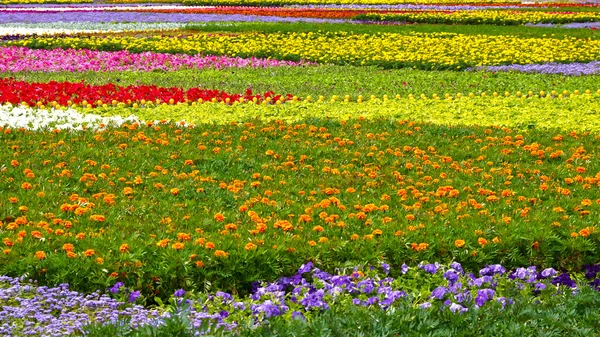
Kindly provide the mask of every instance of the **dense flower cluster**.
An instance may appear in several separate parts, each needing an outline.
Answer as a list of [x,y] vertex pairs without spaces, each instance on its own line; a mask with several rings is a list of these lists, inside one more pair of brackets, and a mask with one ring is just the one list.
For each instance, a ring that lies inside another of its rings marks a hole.
[[494,72],[503,71],[511,71],[531,73],[553,74],[576,75],[574,76],[600,74],[600,62],[596,61],[586,63],[572,63],[564,64],[556,63],[536,64],[518,65],[520,64],[501,66],[496,66],[480,67],[477,69],[483,69]]
[[425,11],[417,12],[407,12],[398,14],[392,13],[377,13],[359,14],[354,19],[361,20],[378,21],[395,21],[417,23],[456,24],[480,24],[503,25],[520,25],[528,23],[552,23],[557,24],[579,22],[600,21],[600,12],[553,12],[531,11],[489,10],[473,10],[471,11],[462,11],[440,12]]
[[181,69],[225,68],[295,66],[308,64],[304,62],[283,61],[253,58],[245,59],[238,57],[208,56],[197,55],[193,56],[183,54],[162,54],[149,52],[134,54],[127,51],[105,52],[72,49],[36,50],[19,47],[0,47],[0,71],[5,72],[35,71],[52,72],[68,71],[73,72],[100,71],[173,71]]
[[249,101],[259,103],[266,100],[276,102],[293,98],[289,94],[285,96],[277,95],[272,92],[267,92],[263,94],[255,94],[249,89],[243,94],[230,94],[217,90],[212,90],[193,88],[186,90],[175,87],[166,88],[153,85],[145,85],[121,87],[114,84],[98,85],[91,85],[81,82],[77,83],[67,82],[30,83],[7,78],[9,79],[0,79],[0,102],[15,104],[25,103],[29,105],[46,106],[64,106],[79,105],[85,107],[104,106],[122,104],[132,105],[161,104],[193,103],[212,102],[238,103]]
[[[52,288],[36,286],[21,279],[0,277],[0,333],[7,335],[30,334],[45,336],[56,336],[80,332],[89,324],[116,324],[120,321],[127,321],[133,328],[146,325],[159,326],[166,320],[178,315],[185,316],[192,332],[201,333],[201,327],[211,325],[233,330],[250,317],[259,325],[277,316],[306,320],[316,313],[335,308],[339,310],[349,306],[363,306],[378,310],[391,310],[402,302],[418,310],[431,310],[435,308],[457,314],[473,310],[497,308],[501,310],[519,300],[531,297],[542,299],[547,296],[555,296],[565,292],[571,296],[577,296],[577,289],[586,283],[576,284],[568,273],[560,273],[551,268],[538,269],[534,266],[509,271],[501,265],[488,265],[476,274],[464,272],[460,263],[454,262],[448,265],[422,263],[417,267],[410,267],[403,263],[399,271],[392,271],[390,265],[383,263],[377,268],[341,270],[334,274],[321,271],[310,262],[301,266],[295,275],[281,278],[274,282],[257,283],[249,297],[241,298],[226,292],[219,291],[199,299],[193,298],[183,289],[176,290],[173,295],[174,310],[168,313],[162,309],[146,309],[136,304],[141,293],[126,288],[122,282],[117,282],[107,290],[110,296],[120,298],[121,302],[98,292],[88,295],[69,290],[68,283]],[[585,276],[590,286],[598,290],[600,265],[588,265]],[[390,272],[398,277],[391,277]]]
[[[161,122],[128,123],[99,132],[89,130],[73,134],[56,130],[37,132],[3,126],[0,135],[7,146],[0,148],[0,188],[5,196],[0,202],[7,215],[0,221],[4,250],[0,258],[1,273],[10,270],[55,282],[68,282],[81,291],[110,280],[143,285],[142,292],[160,295],[168,284],[176,288],[183,277],[194,283],[208,281],[227,290],[230,274],[238,285],[255,278],[272,279],[318,253],[324,265],[334,265],[341,259],[367,262],[383,256],[398,265],[396,259],[412,260],[445,256],[476,266],[509,257],[520,264],[542,261],[546,264],[579,266],[598,260],[592,249],[600,240],[596,226],[588,220],[597,216],[600,202],[596,195],[600,180],[597,153],[598,137],[588,133],[517,132],[507,128],[483,128],[447,127],[390,119],[365,120],[358,115],[345,120],[331,118],[329,122],[284,124],[277,116],[269,123],[231,122],[231,115],[223,117],[229,125],[215,125],[210,118],[191,129]],[[248,122],[254,116],[272,116],[287,107],[291,114],[310,109],[322,115],[329,104],[294,103],[278,105],[239,104]],[[577,108],[592,96],[569,99],[521,99],[509,102],[570,102]],[[376,100],[366,105],[352,103],[359,109],[386,106]],[[76,280],[69,276],[83,268],[89,272]],[[212,103],[207,116],[214,115],[217,107],[231,107]],[[430,106],[438,100],[407,100]],[[184,271],[172,272],[180,264],[190,266]],[[172,112],[169,116],[178,120],[182,114]],[[250,107],[268,107],[272,110],[254,110]],[[140,230],[140,217],[144,217],[144,229]],[[67,195],[59,186],[70,186]],[[474,155],[461,149],[476,149]],[[143,160],[139,158],[163,158],[159,160]]]
[[[111,50],[120,49],[135,52],[151,51],[160,53],[209,54],[247,57],[256,56],[286,60],[307,60],[312,62],[363,65],[378,65],[391,68],[404,67],[418,67],[428,69],[437,69],[441,68],[460,69],[472,66],[558,62],[588,62],[600,58],[600,41],[571,38],[526,38],[514,36],[468,35],[444,33],[422,33],[400,34],[395,33],[355,34],[346,32],[268,33],[243,32],[236,34],[218,34],[206,33],[187,36],[161,37],[120,37],[116,36],[81,38],[35,38],[11,42],[14,45],[49,49],[58,47],[99,50]],[[276,44],[269,41],[279,41]]]

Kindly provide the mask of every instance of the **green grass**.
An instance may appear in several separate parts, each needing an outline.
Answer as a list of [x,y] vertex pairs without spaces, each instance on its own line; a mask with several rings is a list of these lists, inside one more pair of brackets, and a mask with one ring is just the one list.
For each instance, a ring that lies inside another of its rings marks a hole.
[[444,94],[492,92],[541,91],[585,90],[589,89],[595,91],[600,89],[600,75],[590,76],[574,76],[510,73],[438,71],[435,74],[429,71],[406,69],[381,70],[375,67],[313,66],[309,67],[249,68],[186,70],[165,73],[161,72],[98,72],[78,73],[72,72],[50,73],[31,72],[11,73],[0,73],[0,77],[14,77],[20,80],[40,82],[57,81],[79,81],[83,79],[89,84],[101,84],[114,83],[119,85],[152,84],[163,86],[200,87],[240,93],[250,87],[256,92],[274,91],[278,93],[289,93],[303,97],[310,95],[315,98],[321,95],[329,96],[334,95],[369,96],[421,94]]
[[410,24],[406,25],[382,25],[351,23],[277,23],[255,22],[224,23],[189,24],[185,29],[207,32],[231,32],[254,31],[269,33],[282,32],[308,32],[323,31],[328,32],[347,31],[361,34],[384,33],[409,33],[413,32],[426,33],[437,33],[441,32],[474,35],[511,35],[536,38],[550,37],[553,33],[555,38],[567,37],[588,38],[596,39],[600,37],[600,32],[589,29],[576,29],[518,26],[469,25]]

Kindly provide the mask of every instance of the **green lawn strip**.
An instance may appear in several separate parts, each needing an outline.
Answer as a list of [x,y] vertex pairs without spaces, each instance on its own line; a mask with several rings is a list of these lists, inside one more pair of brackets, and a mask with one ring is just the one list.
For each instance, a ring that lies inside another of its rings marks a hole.
[[72,72],[50,73],[31,72],[11,73],[0,73],[0,77],[9,77],[32,82],[67,81],[74,82],[83,80],[87,83],[97,85],[112,83],[123,86],[145,84],[151,84],[168,87],[175,86],[187,88],[196,87],[221,90],[226,92],[241,93],[250,88],[257,93],[273,91],[279,94],[291,94],[301,97],[311,96],[317,98],[322,95],[328,98],[334,95],[340,96],[351,95],[351,100],[355,100],[359,94],[367,98],[373,95],[380,97],[386,94],[392,96],[399,94],[403,96],[424,94],[428,96],[435,94],[442,96],[447,93],[451,95],[486,92],[491,95],[494,91],[503,94],[507,91],[514,94],[518,91],[538,93],[543,90],[549,92],[555,90],[559,92],[579,90],[583,92],[588,89],[594,91],[600,89],[600,75],[586,76],[572,76],[537,74],[527,74],[512,72],[464,72],[442,71],[433,72],[413,69],[400,69],[382,70],[375,67],[351,67],[322,65],[322,66],[261,68],[236,68],[192,70],[183,70],[172,72],[94,72],[80,73]]
[[544,27],[512,26],[477,25],[450,25],[428,24],[395,24],[390,25],[378,24],[344,23],[305,23],[301,22],[291,23],[242,22],[217,23],[190,24],[184,29],[208,32],[234,32],[253,31],[269,33],[282,32],[332,32],[345,31],[360,34],[387,33],[409,33],[413,32],[426,33],[437,33],[441,32],[474,35],[515,35],[521,37],[532,37],[539,38],[552,36],[556,38],[566,37],[589,38],[595,39],[600,37],[600,32],[589,29],[575,29]]

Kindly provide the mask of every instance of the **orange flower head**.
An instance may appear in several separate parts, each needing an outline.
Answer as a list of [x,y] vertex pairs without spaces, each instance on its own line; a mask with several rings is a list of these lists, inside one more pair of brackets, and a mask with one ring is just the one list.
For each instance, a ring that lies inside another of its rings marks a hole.
[[465,245],[465,241],[461,239],[457,239],[456,241],[455,239],[455,245],[457,248],[461,248]]
[[222,250],[216,250],[214,254],[215,257],[220,258],[218,257],[227,258],[229,255],[230,254]]
[[129,245],[125,243],[126,244],[122,244],[119,249],[120,252],[123,253],[129,252],[130,248],[130,246]]
[[93,249],[88,249],[84,251],[84,255],[88,257],[90,257],[94,255],[95,255],[95,250]]
[[224,221],[225,219],[224,215],[220,213],[216,213],[214,216],[214,220],[220,222]]
[[184,247],[184,243],[179,242],[175,242],[177,243],[174,243],[171,247],[176,250],[182,250]]
[[257,247],[257,245],[251,242],[250,242],[246,244],[244,248],[245,248],[246,251],[250,251],[256,249]]
[[35,258],[40,260],[44,260],[46,257],[46,253],[43,251],[37,251],[34,255]]

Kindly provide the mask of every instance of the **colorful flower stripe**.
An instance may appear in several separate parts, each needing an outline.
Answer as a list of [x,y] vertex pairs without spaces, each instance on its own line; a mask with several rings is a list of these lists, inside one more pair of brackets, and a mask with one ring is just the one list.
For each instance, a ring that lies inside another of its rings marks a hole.
[[67,22],[92,22],[101,23],[114,22],[141,23],[152,22],[156,23],[175,22],[215,22],[213,21],[226,22],[232,21],[239,22],[339,22],[339,20],[331,19],[302,18],[266,16],[250,16],[235,14],[198,14],[168,13],[159,13],[132,11],[109,12],[105,11],[37,12],[13,11],[0,14],[0,24],[10,23],[44,23]]
[[380,4],[322,4],[300,5],[292,5],[287,7],[294,7],[313,8],[317,9],[321,8],[344,9],[367,9],[390,10],[421,10],[426,11],[428,10],[443,11],[476,10],[495,9],[525,9],[530,8],[549,9],[555,9],[560,10],[566,7],[573,8],[594,8],[600,6],[598,3],[559,3],[553,2],[551,3],[519,3],[505,4],[483,3],[461,4],[457,3],[437,4],[422,4],[414,3],[386,5]]
[[361,14],[374,13],[387,14],[390,10],[355,10],[333,9],[319,9],[297,8],[260,7],[253,7],[235,6],[233,7],[195,8],[158,9],[140,10],[140,12],[169,13],[202,14],[232,14],[258,16],[292,17],[301,18],[316,18],[339,19],[349,19],[357,16]]
[[[503,309],[519,301],[548,296],[562,296],[567,302],[584,286],[584,282],[576,283],[570,274],[558,272],[550,267],[539,271],[535,266],[508,271],[502,265],[491,265],[480,270],[477,274],[465,272],[459,262],[448,265],[422,263],[417,267],[402,266],[399,274],[385,263],[365,271],[355,268],[352,272],[332,274],[319,270],[311,263],[303,264],[295,275],[282,278],[271,283],[261,282],[249,296],[244,298],[221,291],[209,294],[209,301],[189,299],[192,295],[183,289],[176,290],[172,299],[175,304],[175,312],[169,313],[162,308],[154,309],[145,309],[139,305],[131,304],[139,301],[139,292],[125,287],[121,281],[109,288],[108,295],[115,297],[125,297],[129,303],[120,302],[105,295],[94,294],[90,297],[70,290],[68,283],[53,288],[39,287],[24,280],[4,276],[0,277],[0,303],[2,307],[0,314],[0,334],[9,336],[22,335],[48,335],[81,333],[86,324],[118,324],[117,319],[131,319],[130,323],[133,327],[164,324],[165,320],[184,311],[193,334],[197,327],[211,325],[232,330],[245,323],[237,319],[252,317],[257,324],[262,324],[275,317],[291,314],[292,319],[312,319],[311,314],[328,311],[332,308],[341,309],[345,306],[365,306],[377,311],[398,307],[402,301],[409,307],[403,310],[426,310],[435,314],[434,307],[457,314],[484,307],[493,310],[495,302]],[[591,265],[586,268],[585,278],[592,288],[599,290],[600,280],[597,276],[600,266]],[[49,307],[56,308],[57,315],[40,316]],[[390,271],[400,275],[396,278],[389,277]],[[407,284],[417,279],[417,284]]]
[[558,74],[579,76],[584,75],[589,75],[600,74],[600,62],[594,61],[595,62],[583,63],[574,63],[564,64],[552,63],[540,64],[518,65],[492,66],[475,68],[469,69],[472,70],[481,69],[494,72],[503,71],[513,71],[529,73]]
[[252,58],[247,59],[218,56],[205,56],[197,55],[193,56],[182,54],[162,54],[149,52],[136,54],[126,51],[108,52],[68,49],[38,50],[19,47],[0,47],[0,72],[13,72],[30,71],[53,72],[67,71],[74,72],[101,71],[152,71],[156,70],[171,71],[182,69],[226,68],[259,67],[298,66],[308,64],[303,62],[282,61]]
[[[187,5],[234,5],[269,6],[288,5],[301,4],[299,5],[320,4],[340,4],[344,5],[359,4],[415,4],[472,4],[481,3],[480,1],[472,0],[183,0],[183,3]],[[520,3],[522,0],[486,0],[485,3],[492,4],[499,4]],[[560,1],[564,3],[568,1]]]
[[8,44],[37,48],[52,49],[56,47],[100,50],[112,50],[121,49],[136,52],[150,51],[162,53],[206,54],[248,57],[252,56],[285,60],[305,60],[320,63],[351,64],[356,65],[377,65],[390,68],[407,67],[417,67],[427,69],[459,69],[476,66],[492,65],[545,63],[558,61],[562,63],[594,61],[600,58],[600,40],[592,40],[572,38],[523,38],[515,36],[505,36],[467,35],[447,33],[431,33],[398,34],[392,33],[364,34],[353,34],[345,32],[265,33],[244,32],[235,34],[201,34],[166,38],[160,37],[139,38],[135,37],[39,38],[10,42]]
[[209,90],[194,88],[186,90],[174,87],[166,88],[153,85],[145,85],[122,87],[113,84],[99,85],[90,85],[82,82],[78,83],[65,82],[33,83],[18,81],[10,79],[0,79],[0,102],[13,104],[26,103],[30,105],[52,105],[68,106],[75,104],[90,107],[121,103],[134,104],[148,102],[176,104],[180,103],[209,101],[231,103],[235,102],[254,101],[258,103],[265,100],[273,102],[293,98],[289,94],[285,96],[276,95],[272,92],[267,92],[262,95],[253,93],[249,90],[244,94],[230,94],[217,90]]
[[99,22],[95,23],[87,22],[57,22],[53,23],[9,23],[0,25],[0,37],[22,35],[47,35],[87,33],[136,31],[156,31],[180,29],[185,27],[185,23],[168,22],[162,23],[107,23]]
[[102,116],[90,113],[83,114],[74,109],[67,109],[63,110],[57,109],[47,110],[22,107],[15,107],[8,105],[2,105],[0,108],[0,126],[7,128],[35,130],[44,130],[51,129],[63,130],[67,129],[72,130],[97,129],[102,129],[106,127],[118,127],[124,124],[140,123],[139,119],[132,114],[126,117],[116,116]]
[[566,23],[600,21],[600,12],[549,12],[527,11],[521,12],[513,11],[491,10],[480,10],[478,11],[433,12],[418,12],[414,13],[410,12],[395,14],[391,13],[387,14],[378,13],[360,14],[353,18],[357,20],[382,21],[445,24],[479,24],[502,25],[520,25],[528,23]]
[[[557,93],[553,94],[542,92],[546,99],[538,99],[538,94],[520,93],[502,93],[496,97],[492,94],[483,97],[479,96],[458,98],[459,94],[451,99],[435,98],[421,98],[417,95],[406,98],[382,99],[350,98],[361,103],[353,104],[339,98],[333,103],[334,98],[323,99],[306,97],[301,103],[292,98],[293,104],[284,104],[273,106],[266,106],[253,104],[228,106],[220,104],[200,105],[193,107],[185,105],[171,105],[139,104],[138,107],[109,108],[101,113],[109,115],[117,114],[125,117],[133,114],[144,120],[160,120],[187,121],[194,124],[208,123],[225,124],[235,121],[246,121],[254,116],[258,116],[267,121],[281,120],[290,123],[298,123],[311,118],[320,118],[324,115],[331,118],[344,120],[361,116],[368,119],[385,118],[410,119],[440,124],[463,125],[503,125],[519,129],[534,128],[600,132],[600,124],[595,114],[600,108],[599,94],[587,94],[581,95]],[[571,111],[584,111],[576,115]],[[385,103],[385,109],[381,109],[381,103]],[[556,120],[562,121],[557,125]],[[521,112],[528,111],[527,115]]]

